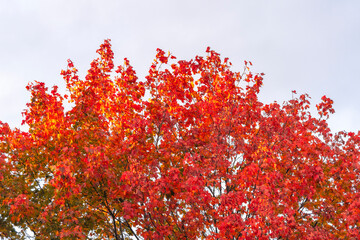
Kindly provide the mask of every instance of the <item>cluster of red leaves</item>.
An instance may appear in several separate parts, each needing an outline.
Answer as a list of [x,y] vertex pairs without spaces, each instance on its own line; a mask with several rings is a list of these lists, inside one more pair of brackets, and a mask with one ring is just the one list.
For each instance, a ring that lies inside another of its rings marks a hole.
[[[314,118],[309,112],[309,98],[306,94],[280,105],[276,103],[263,104],[257,98],[263,79],[261,74],[252,74],[246,61],[243,73],[232,72],[228,60],[208,48],[206,57],[196,56],[194,60],[174,62],[175,57],[158,49],[156,57],[144,82],[139,81],[128,60],[116,70],[117,77],[110,77],[114,67],[110,41],[106,40],[97,52],[101,56],[92,62],[85,80],[80,80],[72,62],[68,61],[68,69],[62,72],[70,96],[58,94],[56,86],[49,92],[43,83],[36,82],[27,87],[31,94],[31,100],[24,114],[24,123],[29,127],[28,131],[13,130],[4,122],[0,126],[0,236],[6,238],[21,237],[15,229],[27,229],[41,239],[278,239],[360,239],[360,202],[359,179],[360,134],[342,132],[332,135],[325,120],[332,111],[332,100],[325,97],[318,106],[319,116]],[[64,111],[63,102],[67,100],[73,105],[69,111]]]

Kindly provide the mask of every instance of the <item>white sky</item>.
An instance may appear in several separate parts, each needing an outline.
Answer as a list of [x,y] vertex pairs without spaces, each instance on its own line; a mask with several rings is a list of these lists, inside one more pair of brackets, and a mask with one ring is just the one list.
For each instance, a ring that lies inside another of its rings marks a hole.
[[233,71],[242,71],[244,59],[254,63],[253,72],[265,72],[264,86],[260,95],[263,101],[268,102],[276,100],[281,103],[291,98],[291,90],[310,94],[314,105],[319,102],[322,95],[326,95],[334,100],[335,113],[330,119],[330,126],[335,130],[359,131],[360,127],[360,78],[358,73],[360,61],[360,0],[338,0],[237,0],[231,1],[221,0],[161,0],[154,1],[148,0],[137,1],[109,0],[96,1],[86,0],[0,0],[0,120],[7,122],[13,127],[19,127],[21,122],[21,113],[30,97],[24,86],[34,80],[43,81],[50,87],[55,84],[63,88],[64,84],[59,72],[66,67],[67,58],[72,59],[83,77],[90,65],[91,60],[97,56],[95,52],[104,39],[111,38],[117,65],[121,64],[124,57],[128,57],[140,77],[144,77],[155,55],[156,47],[171,52],[180,59],[189,59],[197,55],[205,55],[205,50],[208,46],[220,53],[222,57],[229,57],[233,64]]

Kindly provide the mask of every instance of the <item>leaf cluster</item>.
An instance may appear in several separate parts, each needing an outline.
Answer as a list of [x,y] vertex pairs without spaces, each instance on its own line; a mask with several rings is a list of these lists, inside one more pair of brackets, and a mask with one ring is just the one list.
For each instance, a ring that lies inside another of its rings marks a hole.
[[[80,79],[72,61],[68,61],[68,69],[61,71],[69,94],[61,95],[56,86],[49,90],[42,82],[34,82],[26,87],[31,93],[31,100],[23,114],[28,130],[10,129],[8,124],[0,122],[0,239],[22,239],[30,232],[37,239],[344,239],[360,239],[359,145],[360,134],[342,132],[335,134],[331,133],[326,121],[332,110],[332,100],[324,96],[318,107],[319,115],[315,117],[309,113],[309,96],[305,94],[296,97],[281,105],[277,103],[263,104],[258,98],[264,74],[253,74],[250,69],[251,63],[246,61],[243,72],[232,72],[229,60],[208,48],[205,57],[197,56],[190,61],[179,60],[159,49],[144,81],[140,81],[127,58],[114,72],[113,56],[110,40],[105,40],[97,51],[99,57],[93,61],[85,79]],[[71,102],[70,110],[64,109],[65,102]]]

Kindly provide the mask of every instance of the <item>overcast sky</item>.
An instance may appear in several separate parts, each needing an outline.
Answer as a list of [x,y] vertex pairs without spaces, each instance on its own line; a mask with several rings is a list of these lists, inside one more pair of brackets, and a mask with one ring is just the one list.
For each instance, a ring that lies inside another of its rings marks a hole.
[[72,59],[83,77],[88,69],[93,58],[97,57],[95,52],[104,39],[111,38],[117,65],[121,64],[124,57],[128,57],[140,77],[144,77],[155,55],[156,47],[171,52],[180,59],[189,59],[197,55],[204,55],[207,45],[220,53],[222,57],[230,57],[234,71],[242,71],[244,60],[251,60],[254,66],[252,71],[266,73],[260,98],[267,103],[276,100],[281,103],[291,98],[291,90],[295,90],[299,93],[308,93],[312,98],[314,106],[319,102],[322,95],[326,95],[334,100],[335,114],[330,117],[330,125],[334,131],[344,130],[357,132],[360,128],[360,78],[358,73],[360,66],[360,1],[356,0],[258,0],[244,1],[184,0],[142,1],[104,0],[100,1],[82,0],[31,0],[0,0],[0,120],[7,122],[13,127],[20,127],[21,114],[30,98],[25,88],[28,83],[35,80],[44,82],[50,87],[55,84],[63,88],[64,84],[59,72],[66,67],[67,59]]

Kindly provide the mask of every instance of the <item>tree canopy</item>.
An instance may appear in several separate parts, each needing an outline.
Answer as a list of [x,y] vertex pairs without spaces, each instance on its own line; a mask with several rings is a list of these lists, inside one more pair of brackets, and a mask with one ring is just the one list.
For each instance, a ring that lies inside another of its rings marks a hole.
[[[30,83],[27,88],[31,93],[31,99],[23,113],[23,123],[29,130],[11,129],[7,123],[0,122],[0,239],[20,239],[30,232],[36,239],[306,239],[360,239],[360,233],[360,158],[360,134],[351,132],[332,133],[327,124],[328,115],[334,112],[331,99],[324,96],[317,106],[318,115],[311,116],[309,96],[304,94],[283,103],[264,104],[258,98],[264,75],[251,73],[251,62],[246,62],[242,72],[233,72],[228,58],[222,59],[218,53],[208,48],[205,57],[197,56],[191,60],[177,60],[174,56],[159,49],[145,79],[141,82],[127,59],[115,69],[110,41],[106,39],[97,51],[99,57],[93,61],[85,79],[80,79],[72,61],[68,60],[68,68],[61,73],[66,83],[67,94],[60,94],[56,85],[50,90],[41,82]],[[71,107],[68,111],[63,108],[68,101]]]

